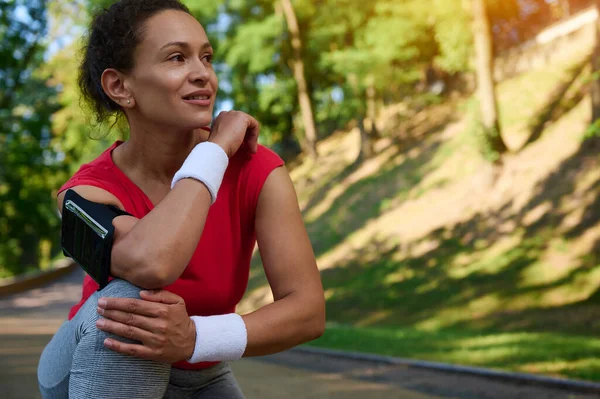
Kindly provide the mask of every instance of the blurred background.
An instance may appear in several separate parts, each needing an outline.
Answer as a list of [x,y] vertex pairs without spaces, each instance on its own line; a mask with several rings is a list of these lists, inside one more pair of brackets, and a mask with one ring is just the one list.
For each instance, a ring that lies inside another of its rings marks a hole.
[[[600,159],[600,84],[596,65],[600,64],[599,1],[589,0],[192,0],[185,2],[206,29],[213,45],[221,89],[216,110],[238,109],[250,113],[262,123],[261,141],[284,157],[291,172],[321,271],[327,299],[328,329],[324,336],[311,345],[600,381]],[[127,138],[127,129],[118,122],[98,126],[80,103],[76,83],[82,36],[94,9],[113,3],[105,0],[0,0],[0,278],[49,269],[61,257],[55,192],[81,164],[90,161],[115,140]],[[245,313],[273,299],[256,254],[247,295],[238,310]]]

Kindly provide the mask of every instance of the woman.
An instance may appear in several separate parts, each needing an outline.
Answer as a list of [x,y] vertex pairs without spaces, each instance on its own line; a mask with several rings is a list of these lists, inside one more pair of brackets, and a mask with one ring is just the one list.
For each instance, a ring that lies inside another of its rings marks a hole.
[[[177,0],[122,0],[94,17],[80,73],[80,87],[101,120],[114,113],[123,113],[129,123],[130,140],[115,143],[94,161],[83,166],[59,191],[58,204],[61,210],[65,192],[69,187],[90,201],[115,205],[134,216],[119,216],[112,221],[116,230],[111,256],[111,275],[115,278],[102,290],[86,275],[81,302],[70,311],[69,318],[44,350],[37,373],[43,398],[214,398],[244,398],[225,361],[276,353],[320,336],[324,329],[324,297],[316,262],[301,217],[293,185],[278,155],[257,144],[258,124],[251,116],[235,111],[220,113],[209,130],[218,82],[212,66],[212,48],[202,27]],[[235,315],[235,307],[242,297],[248,281],[250,257],[257,241],[275,302],[244,316]]]

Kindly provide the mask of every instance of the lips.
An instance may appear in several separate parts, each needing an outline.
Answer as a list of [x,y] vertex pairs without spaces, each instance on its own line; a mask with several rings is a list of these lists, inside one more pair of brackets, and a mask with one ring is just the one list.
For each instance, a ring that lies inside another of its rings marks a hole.
[[189,100],[206,99],[210,99],[212,96],[212,91],[207,89],[201,89],[203,90],[198,90],[188,94],[182,98],[185,100]]
[[207,100],[211,97],[209,96],[190,96],[185,98],[187,100]]
[[212,91],[207,89],[198,90],[190,93],[182,98],[187,103],[200,106],[207,107],[211,105]]

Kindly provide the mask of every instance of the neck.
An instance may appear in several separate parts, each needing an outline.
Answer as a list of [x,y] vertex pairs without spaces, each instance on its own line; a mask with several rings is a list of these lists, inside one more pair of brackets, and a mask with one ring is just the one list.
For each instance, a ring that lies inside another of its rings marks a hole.
[[181,166],[195,145],[208,139],[209,132],[202,129],[173,131],[175,130],[154,126],[150,127],[137,124],[131,126],[130,138],[113,152],[113,157],[115,164],[137,184],[149,188],[156,184],[169,186],[174,175]]

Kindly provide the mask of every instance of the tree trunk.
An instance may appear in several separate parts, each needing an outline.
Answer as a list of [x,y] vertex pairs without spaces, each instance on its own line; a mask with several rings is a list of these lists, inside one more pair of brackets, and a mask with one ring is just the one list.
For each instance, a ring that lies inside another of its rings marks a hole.
[[376,125],[377,110],[376,97],[376,91],[374,83],[374,79],[370,79],[366,90],[367,102],[367,116],[369,123],[368,127],[367,132],[371,139],[375,139],[379,136]]
[[[355,98],[360,100],[358,108],[356,111],[357,117],[356,117],[360,138],[360,151],[357,158],[357,161],[361,161],[372,157],[374,153],[373,144],[373,139],[365,125],[365,120],[369,115],[369,89],[365,91],[362,87],[356,74],[350,73],[347,77],[348,84],[352,88],[352,92]],[[370,95],[374,97],[374,87]]]
[[[592,57],[592,71],[594,78],[590,87],[590,92],[592,100],[592,123],[600,118],[600,78],[598,75],[600,72],[600,18],[596,22],[596,32],[595,45]],[[600,1],[600,0],[596,2],[596,8],[600,17]]]
[[374,152],[371,138],[370,138],[368,133],[365,128],[364,119],[363,115],[359,115],[357,122],[358,122],[358,126],[360,134],[360,140],[361,144],[360,151],[358,158],[359,160],[363,160],[368,159],[373,156]]
[[473,25],[476,57],[476,67],[478,90],[481,112],[481,120],[483,125],[485,138],[487,144],[494,153],[500,155],[506,152],[507,148],[502,138],[498,118],[498,111],[493,73],[494,73],[494,64],[491,29],[485,4],[485,0],[473,0],[473,11],[474,21]]
[[564,20],[570,16],[570,5],[569,0],[562,0],[562,7],[563,14],[562,16]]
[[308,91],[305,77],[304,64],[302,57],[302,44],[300,36],[299,27],[294,9],[291,0],[281,0],[281,4],[291,38],[291,42],[293,50],[293,55],[292,66],[294,77],[297,83],[298,97],[306,139],[306,147],[311,157],[317,159],[316,139],[317,140],[311,101]]

